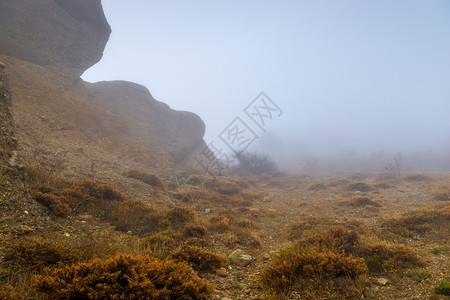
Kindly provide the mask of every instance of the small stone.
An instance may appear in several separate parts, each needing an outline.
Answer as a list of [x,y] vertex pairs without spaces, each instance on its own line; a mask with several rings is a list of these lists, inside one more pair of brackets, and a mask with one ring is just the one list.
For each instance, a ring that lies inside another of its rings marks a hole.
[[265,253],[263,255],[263,260],[267,261],[270,260],[271,256],[269,255],[271,254]]
[[23,234],[29,233],[33,231],[34,231],[34,229],[26,225],[21,225],[20,227]]
[[387,285],[389,282],[389,280],[385,278],[378,278],[377,281],[377,283],[383,286]]
[[24,212],[27,216],[29,213],[28,211],[24,211]]
[[242,266],[244,267],[249,265],[251,263],[252,259],[253,258],[249,255],[244,254],[241,249],[237,249],[231,253],[228,257],[229,257],[230,261],[237,265]]
[[216,270],[216,274],[222,277],[227,277],[228,275],[228,274],[226,269],[222,267],[222,268]]
[[210,208],[206,208],[205,211],[206,215],[207,214],[211,213],[211,209]]
[[7,66],[3,63],[1,62],[0,62],[0,68],[3,69]]
[[126,233],[131,235],[132,233],[132,231],[126,231],[128,232]]
[[69,237],[71,235],[68,233],[64,233],[64,236]]

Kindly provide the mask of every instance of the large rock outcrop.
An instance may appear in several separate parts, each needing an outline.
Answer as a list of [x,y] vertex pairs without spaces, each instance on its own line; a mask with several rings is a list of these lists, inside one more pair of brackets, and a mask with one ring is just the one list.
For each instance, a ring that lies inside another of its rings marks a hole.
[[[100,59],[111,31],[103,12],[100,0],[1,0],[0,5],[0,60],[7,65],[11,88],[14,95],[13,112],[17,127],[17,133],[28,155],[35,149],[40,149],[38,153],[74,153],[78,151],[81,156],[86,156],[89,150],[108,154],[120,159],[130,159],[146,166],[170,167],[175,166],[187,166],[194,155],[204,147],[204,124],[198,116],[192,113],[174,111],[164,104],[155,100],[144,86],[122,81],[92,83],[86,83],[78,77]],[[78,160],[74,165],[79,166],[86,162]]]
[[87,69],[99,61],[102,56],[104,48],[111,32],[110,28],[103,13],[100,0],[1,0],[0,5],[0,41],[1,53],[32,63],[43,66],[54,67],[68,74],[78,77]]

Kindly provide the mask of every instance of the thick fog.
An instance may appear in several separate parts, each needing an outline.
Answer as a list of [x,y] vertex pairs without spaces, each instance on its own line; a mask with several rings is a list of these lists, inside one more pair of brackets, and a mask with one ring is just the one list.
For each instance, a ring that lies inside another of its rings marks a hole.
[[[406,164],[425,169],[450,169],[450,1],[444,0],[300,1],[125,1],[105,0],[102,5],[113,31],[102,60],[82,76],[85,80],[93,82],[103,80],[128,80],[145,85],[157,100],[165,102],[175,109],[196,112],[206,124],[205,141],[230,152],[221,135],[237,117],[253,131],[255,137],[247,148],[271,154],[282,165],[305,170],[318,168],[319,160],[334,161],[328,165],[337,170],[354,165],[381,168],[400,152]],[[261,91],[278,107],[261,128],[244,111]]]

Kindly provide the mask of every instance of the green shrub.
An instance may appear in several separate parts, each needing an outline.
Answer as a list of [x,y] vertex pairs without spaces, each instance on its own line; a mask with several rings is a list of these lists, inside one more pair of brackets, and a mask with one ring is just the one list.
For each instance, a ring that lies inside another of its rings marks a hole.
[[433,292],[437,294],[442,295],[450,296],[450,281],[446,280],[444,280],[433,288]]

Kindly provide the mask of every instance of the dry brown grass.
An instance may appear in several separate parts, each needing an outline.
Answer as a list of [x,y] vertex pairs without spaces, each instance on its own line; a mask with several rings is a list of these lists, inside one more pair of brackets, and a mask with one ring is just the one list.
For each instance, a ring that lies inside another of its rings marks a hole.
[[403,177],[402,178],[403,181],[410,182],[428,182],[432,181],[432,177],[428,175],[422,174],[410,174]]
[[440,185],[432,190],[431,194],[431,198],[434,200],[445,201],[450,201],[450,186],[446,185]]
[[370,206],[381,207],[381,204],[375,201],[370,198],[365,196],[360,196],[362,197],[356,197],[351,200],[348,204],[350,206],[362,206],[366,205]]
[[370,185],[364,182],[355,182],[347,185],[345,189],[351,191],[357,191],[364,192],[368,192],[373,190],[373,187]]
[[125,178],[126,177],[136,179],[158,189],[163,189],[164,187],[163,181],[157,176],[153,174],[148,173],[135,170],[131,170],[124,173]]
[[317,184],[313,184],[307,188],[309,189],[307,190],[317,191],[326,190],[327,188],[327,186],[323,184],[319,183],[315,183]]
[[450,211],[449,206],[439,209],[423,209],[412,211],[396,219],[392,219],[387,221],[384,225],[388,230],[392,232],[403,236],[407,236],[411,237],[417,234],[428,232],[434,228],[444,228],[448,227],[450,219]]

